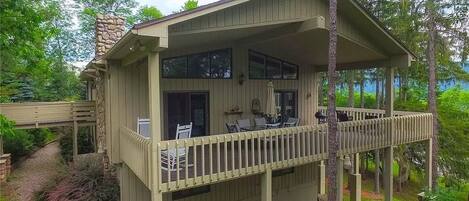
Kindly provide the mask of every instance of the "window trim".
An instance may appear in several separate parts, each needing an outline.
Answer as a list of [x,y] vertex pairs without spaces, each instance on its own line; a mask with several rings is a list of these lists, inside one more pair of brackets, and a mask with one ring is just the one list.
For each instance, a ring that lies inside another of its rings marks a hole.
[[[233,53],[232,48],[222,48],[220,49],[216,49],[208,51],[191,53],[192,54],[188,54],[177,56],[169,57],[161,59],[160,64],[161,68],[160,70],[161,78],[168,79],[204,79],[224,80],[233,79]],[[223,51],[225,50],[229,50],[230,60],[230,76],[226,78],[216,78],[212,77],[211,54],[213,52]],[[189,57],[194,55],[198,55],[199,54],[208,54],[209,60],[209,68],[210,74],[209,76],[204,78],[202,77],[193,77],[189,76]],[[163,64],[165,60],[168,60],[178,58],[183,58],[181,57],[185,58],[186,61],[185,76],[170,77],[166,76],[165,77],[164,71]]]
[[[299,70],[300,66],[291,62],[275,57],[250,49],[248,51],[248,71],[249,79],[254,80],[299,80]],[[251,52],[252,53],[265,57],[264,58],[264,78],[252,78],[251,75],[251,66],[249,58]],[[269,58],[275,60],[280,61],[281,67],[280,65],[280,70],[281,74],[280,78],[268,78],[267,75],[267,59]],[[291,65],[296,66],[296,78],[290,79],[284,78],[284,74],[283,65],[285,63]]]

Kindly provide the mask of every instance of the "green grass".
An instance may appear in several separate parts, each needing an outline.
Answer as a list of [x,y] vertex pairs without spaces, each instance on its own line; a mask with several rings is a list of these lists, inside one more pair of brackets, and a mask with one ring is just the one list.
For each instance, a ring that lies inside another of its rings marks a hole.
[[[402,186],[402,192],[396,192],[396,186],[394,186],[393,201],[418,201],[417,194],[423,191],[422,186],[422,180],[424,176],[420,172],[412,171],[410,175],[410,179],[407,183]],[[373,201],[382,200],[384,189],[381,188],[380,192],[381,194],[381,199],[373,199],[365,196],[365,194],[369,194],[373,192],[374,186],[374,170],[375,166],[373,162],[370,161],[369,168],[366,175],[362,175],[362,201]],[[465,201],[469,193],[469,183],[458,190],[457,194],[458,200]],[[395,180],[398,175],[398,167],[397,163],[394,163],[393,168],[393,173]],[[350,196],[348,190],[344,194],[344,201],[350,201]],[[348,174],[344,173],[344,187],[346,187],[348,183]],[[445,184],[439,184],[442,186]]]

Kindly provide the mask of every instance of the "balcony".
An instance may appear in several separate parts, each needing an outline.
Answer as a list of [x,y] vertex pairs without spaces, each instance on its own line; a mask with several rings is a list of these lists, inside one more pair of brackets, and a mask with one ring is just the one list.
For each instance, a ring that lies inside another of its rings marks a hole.
[[[124,127],[120,130],[121,158],[149,188],[154,181],[159,192],[171,192],[262,173],[269,169],[275,170],[287,168],[322,160],[327,159],[327,124],[313,125],[217,135],[179,140],[162,141],[156,145],[156,167],[152,167],[151,148],[151,141]],[[352,117],[354,121],[338,122],[339,155],[344,155],[368,151],[396,145],[412,143],[429,139],[432,135],[431,124],[433,115],[425,113],[405,112],[396,111],[393,117],[384,117],[385,111],[377,110],[350,108],[337,108]],[[169,167],[166,163],[162,163],[162,153],[170,149],[175,153],[176,163],[175,167]],[[375,119],[366,119],[371,117]]]

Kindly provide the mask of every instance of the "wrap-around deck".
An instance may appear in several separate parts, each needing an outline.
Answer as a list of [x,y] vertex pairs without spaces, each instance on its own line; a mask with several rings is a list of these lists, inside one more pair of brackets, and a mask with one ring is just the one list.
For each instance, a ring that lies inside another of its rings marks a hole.
[[[267,169],[278,170],[327,159],[327,124],[294,127],[225,134],[178,140],[163,141],[157,144],[156,149],[152,151],[151,140],[140,136],[135,132],[125,127],[121,127],[120,133],[121,158],[149,188],[155,181],[160,192],[170,192],[220,182],[251,175],[263,173]],[[394,111],[394,117],[384,117],[384,110],[377,110],[350,108],[338,108],[353,117],[354,121],[338,122],[338,134],[340,150],[338,154],[339,156],[373,150],[391,146],[421,141],[431,138],[432,134],[431,125],[433,115],[425,113],[405,112]],[[168,171],[169,167],[162,160],[162,152],[167,150],[175,150],[177,157],[176,170]],[[152,153],[156,154],[158,162],[156,167],[151,168]],[[181,148],[188,150],[188,154],[177,152]],[[379,117],[376,119],[364,119],[370,116]]]

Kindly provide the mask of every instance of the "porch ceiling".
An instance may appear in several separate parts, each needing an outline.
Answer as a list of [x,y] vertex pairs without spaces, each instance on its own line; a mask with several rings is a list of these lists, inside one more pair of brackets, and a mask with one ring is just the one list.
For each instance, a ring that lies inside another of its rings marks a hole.
[[[299,63],[312,65],[315,66],[322,66],[328,64],[329,31],[325,29],[315,29],[310,31],[296,34],[268,41],[253,44],[252,48],[267,54],[285,58]],[[383,60],[387,58],[383,53],[366,47],[338,35],[337,52],[337,64],[355,63],[366,62],[370,61]]]
[[[304,22],[289,23],[226,30],[184,34],[174,34],[169,36],[169,47],[172,49],[182,49],[213,44],[232,44],[246,47],[276,57],[300,64],[304,64],[316,66],[323,66],[328,64],[328,30],[320,26],[309,26],[305,28]],[[354,64],[381,61],[389,59],[387,55],[378,49],[365,46],[359,43],[339,35],[337,48],[337,61],[338,65],[345,64],[350,68],[350,64]],[[367,68],[371,66],[352,66],[355,68]]]

